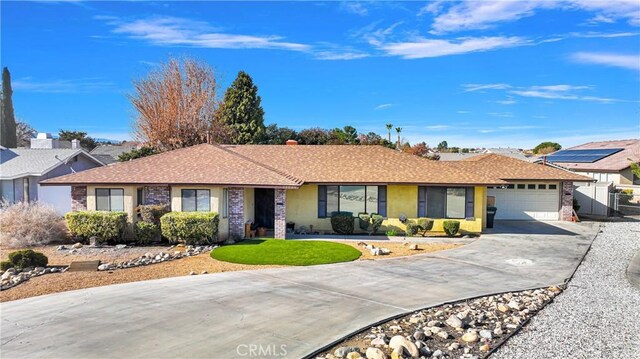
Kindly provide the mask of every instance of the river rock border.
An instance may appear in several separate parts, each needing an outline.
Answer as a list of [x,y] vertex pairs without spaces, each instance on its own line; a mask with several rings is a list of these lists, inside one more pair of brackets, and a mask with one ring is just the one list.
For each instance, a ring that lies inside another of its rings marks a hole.
[[6,290],[18,285],[19,284],[25,282],[31,278],[43,275],[45,274],[65,272],[69,267],[36,267],[34,268],[26,268],[20,271],[13,268],[10,268],[3,272],[0,278],[0,291]]
[[519,330],[533,316],[563,290],[559,286],[493,295],[452,303],[414,312],[410,314],[367,329],[323,352],[316,359],[358,358],[377,359],[426,358],[457,358],[474,359],[485,358]]
[[[149,252],[139,257],[125,261],[117,262],[111,262],[100,264],[98,267],[98,271],[113,271],[113,270],[130,268],[160,263],[174,260],[198,255],[207,252],[209,252],[218,247],[217,245],[213,246],[193,246],[189,245],[185,247],[185,252],[176,250],[172,253],[166,252],[153,253]],[[176,246],[172,246],[167,249],[171,250],[176,248]]]
[[[184,251],[180,251],[176,250],[172,253],[164,252],[155,253],[148,252],[139,257],[125,261],[103,263],[98,266],[98,271],[110,271],[160,263],[198,255],[212,250],[218,247],[217,245],[213,246],[195,246],[187,245]],[[11,268],[2,273],[0,280],[0,291],[9,289],[27,281],[31,278],[52,273],[62,273],[68,271],[68,265],[61,267],[46,267],[26,268],[21,271]],[[77,251],[81,246],[71,248],[71,251]],[[66,250],[66,247],[60,246],[57,250]],[[172,250],[178,246],[172,246],[167,249]]]

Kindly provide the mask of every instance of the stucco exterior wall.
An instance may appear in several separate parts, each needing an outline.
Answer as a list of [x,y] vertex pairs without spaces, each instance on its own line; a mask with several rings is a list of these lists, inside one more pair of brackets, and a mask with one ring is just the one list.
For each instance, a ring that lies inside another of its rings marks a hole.
[[254,221],[255,211],[255,192],[253,188],[244,188],[244,224],[250,221],[252,222]]
[[[297,228],[304,226],[309,228],[312,224],[314,231],[331,231],[330,218],[317,218],[318,185],[304,185],[296,190],[287,190],[286,197],[286,222],[294,222]],[[387,211],[388,217],[383,223],[381,233],[391,228],[400,231],[405,231],[405,225],[400,222],[398,218],[403,214],[410,219],[416,218],[418,202],[418,185],[387,185]],[[475,218],[471,220],[459,219],[461,231],[477,233],[481,232],[486,223],[486,187],[476,185],[474,197]],[[441,232],[443,223],[447,219],[435,219],[433,232]],[[360,231],[356,223],[356,232]]]

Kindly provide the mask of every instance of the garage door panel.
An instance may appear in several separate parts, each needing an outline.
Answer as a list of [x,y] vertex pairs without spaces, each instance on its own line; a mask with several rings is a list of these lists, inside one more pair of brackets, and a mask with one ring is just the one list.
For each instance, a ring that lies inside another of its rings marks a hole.
[[507,189],[489,188],[487,193],[489,197],[494,195],[497,209],[498,208],[495,219],[512,220],[559,220],[560,197],[560,193],[558,189],[551,190],[547,189]]

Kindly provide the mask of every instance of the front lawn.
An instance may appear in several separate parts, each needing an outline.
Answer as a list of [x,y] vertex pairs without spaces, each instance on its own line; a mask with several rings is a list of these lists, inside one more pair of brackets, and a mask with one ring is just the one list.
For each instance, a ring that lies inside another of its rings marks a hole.
[[211,252],[211,256],[217,260],[235,263],[258,265],[284,265],[301,266],[323,264],[352,261],[359,258],[362,253],[352,246],[340,243],[321,241],[295,241],[268,239],[247,240],[237,244],[217,248]]

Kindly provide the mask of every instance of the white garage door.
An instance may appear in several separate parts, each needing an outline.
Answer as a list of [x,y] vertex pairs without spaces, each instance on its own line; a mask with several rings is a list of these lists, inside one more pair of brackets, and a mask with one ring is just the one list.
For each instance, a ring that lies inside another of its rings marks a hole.
[[560,184],[528,183],[519,183],[510,185],[505,188],[496,187],[496,188],[489,187],[486,195],[495,197],[495,204],[497,211],[495,219],[510,220],[559,220],[560,198]]

